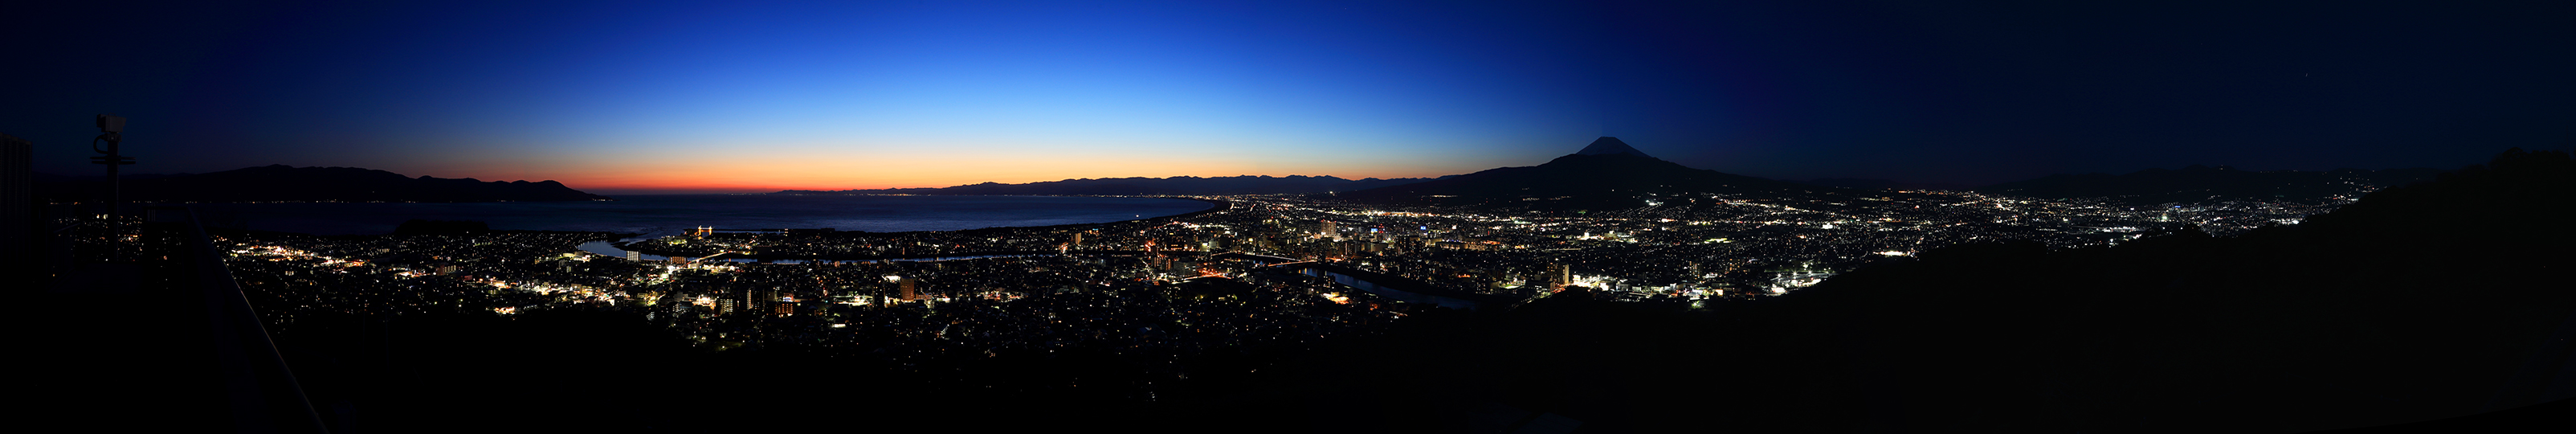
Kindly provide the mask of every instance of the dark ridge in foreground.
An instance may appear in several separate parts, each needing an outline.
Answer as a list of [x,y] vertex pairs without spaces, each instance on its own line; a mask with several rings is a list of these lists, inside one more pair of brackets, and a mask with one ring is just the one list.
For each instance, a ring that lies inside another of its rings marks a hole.
[[910,188],[821,191],[811,190],[784,190],[774,194],[810,195],[1144,195],[1308,194],[1355,190],[1420,182],[1430,178],[1364,179],[1352,180],[1331,176],[1312,176],[1292,175],[1287,177],[1245,176],[1203,178],[1186,176],[1163,178],[1130,177],[1126,178],[1076,179],[1019,184],[985,183],[938,188]]
[[2224,166],[2210,167],[2195,165],[2178,170],[2149,169],[2122,175],[2095,173],[2076,175],[2063,174],[1976,188],[1978,192],[2053,199],[2093,197],[2112,197],[2126,203],[2141,205],[2184,202],[2255,201],[2317,201],[2352,192],[2356,186],[2394,187],[2432,179],[2441,170],[2425,168],[2374,170],[2340,169],[2328,171],[2247,171]]
[[[347,167],[298,167],[274,165],[208,173],[129,176],[122,178],[123,193],[126,201],[171,203],[212,202],[334,201],[343,202],[460,202],[612,200],[607,197],[572,189],[556,181],[481,181],[473,178],[451,179],[426,176],[410,177],[382,170]],[[53,202],[85,202],[105,199],[107,186],[103,177],[72,177],[50,176],[38,181],[37,196]]]
[[1199,404],[1215,420],[1262,420],[1264,430],[1319,433],[1353,426],[1383,432],[1503,432],[1519,426],[1576,427],[1584,432],[1998,432],[2209,432],[2285,433],[2436,421],[2384,428],[2386,433],[2495,428],[2545,415],[2529,412],[2451,419],[2568,398],[2572,383],[2569,339],[2576,336],[2576,294],[2567,283],[2576,233],[2542,223],[2576,213],[2576,166],[2565,153],[2512,150],[2487,164],[2446,173],[2438,181],[2383,190],[2303,224],[2219,239],[2189,230],[2110,247],[2052,251],[2031,241],[1961,245],[1878,263],[1781,297],[1693,309],[1597,301],[1572,290],[1497,316],[1419,315],[1388,335],[1281,369],[1265,369],[1234,398]]
[[[2576,233],[2549,225],[2576,209],[2576,165],[2565,153],[2516,151],[2427,183],[2382,190],[2306,223],[2220,238],[2189,231],[2136,240],[2114,247],[2052,251],[2027,242],[1963,245],[1880,262],[1785,296],[1701,307],[1595,300],[1576,288],[1501,313],[1468,313],[1413,305],[1381,335],[1325,339],[1315,349],[1249,346],[1173,360],[1121,358],[1112,348],[1086,347],[1003,356],[969,350],[903,358],[862,348],[820,348],[787,342],[721,352],[697,346],[634,310],[592,305],[502,316],[453,314],[377,316],[323,312],[296,321],[316,326],[276,338],[326,417],[367,431],[978,432],[2194,432],[2292,433],[2454,418],[2566,398],[2571,337],[2576,337],[2576,292],[2565,289]],[[1209,280],[1170,293],[1219,297],[1241,289]],[[1187,379],[1143,375],[1145,365],[1183,367]],[[2455,419],[2425,430],[2396,432],[2466,432]],[[1151,290],[1116,302],[1152,301]]]

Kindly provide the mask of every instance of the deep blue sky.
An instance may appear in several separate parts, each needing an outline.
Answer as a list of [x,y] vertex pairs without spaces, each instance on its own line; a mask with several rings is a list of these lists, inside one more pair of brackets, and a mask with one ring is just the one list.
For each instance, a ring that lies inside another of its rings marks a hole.
[[2576,136],[2576,5],[2569,2],[2045,2],[1930,5],[1920,2],[1647,3],[1459,2],[1386,5],[1373,2],[928,2],[716,4],[394,2],[8,5],[0,131],[37,141],[40,172],[84,174],[91,114],[128,115],[134,172],[204,172],[267,164],[374,167],[413,175],[561,181],[606,193],[901,187],[1125,176],[1336,175],[1347,177],[1433,176],[1544,162],[1608,133],[1662,158],[1701,168],[1775,178],[1853,177],[1977,184],[2059,174],[2220,163],[2250,169],[2458,167],[2511,147],[2568,149]]

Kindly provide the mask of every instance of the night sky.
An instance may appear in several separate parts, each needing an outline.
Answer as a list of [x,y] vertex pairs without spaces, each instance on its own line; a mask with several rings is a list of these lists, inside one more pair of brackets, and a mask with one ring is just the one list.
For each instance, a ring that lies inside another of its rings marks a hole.
[[2569,149],[2576,129],[2576,2],[2154,2],[1647,4],[1492,2],[1417,3],[1392,7],[1374,2],[887,2],[663,5],[436,1],[144,5],[96,2],[5,6],[0,131],[37,142],[40,172],[86,175],[91,115],[110,112],[132,118],[127,145],[140,173],[205,172],[271,164],[371,167],[412,175],[560,181],[599,194],[912,187],[1123,176],[1334,175],[1353,178],[1434,176],[1541,163],[1607,134],[1685,166],[1774,178],[1854,177],[1980,185],[2047,175],[2225,164],[2247,169],[2460,167],[2509,148]]

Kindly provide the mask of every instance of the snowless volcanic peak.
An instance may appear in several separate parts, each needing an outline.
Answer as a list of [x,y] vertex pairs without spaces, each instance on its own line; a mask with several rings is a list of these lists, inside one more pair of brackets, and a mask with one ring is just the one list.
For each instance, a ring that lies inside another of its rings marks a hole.
[[1576,153],[1574,155],[1590,155],[1623,154],[1649,158],[1654,158],[1632,147],[1615,137],[1603,136]]

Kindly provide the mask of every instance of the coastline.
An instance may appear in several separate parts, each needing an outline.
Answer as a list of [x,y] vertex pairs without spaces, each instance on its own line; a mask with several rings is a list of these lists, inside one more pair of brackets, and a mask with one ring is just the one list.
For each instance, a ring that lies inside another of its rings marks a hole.
[[[1122,224],[1143,224],[1151,221],[1189,218],[1212,213],[1231,210],[1235,204],[1231,201],[1190,197],[1155,197],[1205,202],[1211,204],[1209,208],[1186,213],[1107,222],[1035,226],[1003,226],[947,231],[916,231],[882,232],[848,231],[842,233],[875,236],[901,236],[936,233],[952,233],[964,235],[1019,231],[1051,231],[1078,230]],[[953,252],[901,255],[784,255],[735,253],[728,256],[759,260],[822,260],[843,261],[898,260],[920,258],[986,255],[1012,255],[1037,253],[1056,254],[1052,252],[1020,251],[993,251],[989,252]],[[706,256],[663,249],[630,247],[641,243],[630,243],[617,240],[607,240],[612,248],[649,255],[669,257]],[[1150,196],[1079,196],[1051,195],[1055,197],[1154,197]],[[985,195],[990,196],[1028,196],[1024,195]],[[1105,254],[1114,251],[1098,251]]]
[[[1231,209],[1233,202],[1229,201],[1188,197],[1126,196],[1091,196],[1047,195],[1049,197],[1125,197],[1132,198],[1141,197],[1199,201],[1211,204],[1210,208],[1186,213],[1152,217],[1146,217],[1108,222],[1036,226],[1002,226],[948,231],[865,232],[872,234],[900,234],[934,232],[947,232],[976,233],[981,231],[1019,230],[1068,228],[1085,226],[1118,224],[1170,218],[1187,218]],[[991,196],[1029,196],[1027,195],[987,195]]]
[[496,230],[542,230],[641,233],[657,236],[679,235],[690,228],[708,226],[731,229],[828,228],[878,232],[959,230],[969,228],[1123,221],[1175,212],[1184,213],[1213,208],[1213,204],[1162,201],[1144,197],[760,197],[729,195],[650,195],[626,197],[613,201],[434,203],[419,202],[353,203],[204,203],[188,205],[219,225],[315,235],[381,235],[410,219],[484,221]]

